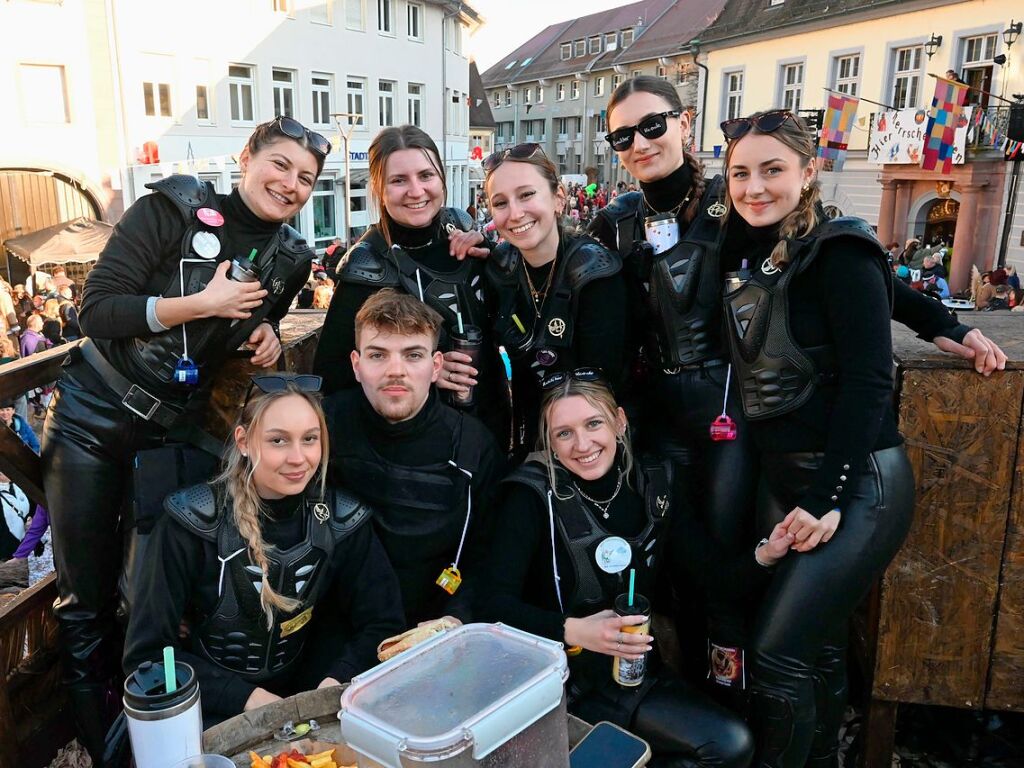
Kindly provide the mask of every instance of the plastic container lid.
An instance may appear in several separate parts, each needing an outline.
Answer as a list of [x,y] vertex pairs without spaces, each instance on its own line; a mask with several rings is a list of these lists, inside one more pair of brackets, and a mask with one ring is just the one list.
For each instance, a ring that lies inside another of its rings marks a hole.
[[441,757],[455,755],[472,746],[474,759],[481,759],[555,708],[561,700],[569,669],[561,644],[500,624],[469,624],[443,634],[359,676],[342,695],[339,717],[343,739],[355,750],[384,765],[399,766],[401,753]]

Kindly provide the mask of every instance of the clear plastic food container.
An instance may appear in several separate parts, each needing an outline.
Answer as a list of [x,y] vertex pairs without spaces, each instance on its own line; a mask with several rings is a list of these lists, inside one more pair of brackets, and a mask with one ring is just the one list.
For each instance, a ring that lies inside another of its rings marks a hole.
[[343,740],[360,755],[359,768],[414,768],[428,762],[439,768],[502,767],[567,768],[569,761],[564,683],[568,675],[567,661],[561,644],[500,624],[469,624],[445,633],[355,678],[342,696],[339,717]]

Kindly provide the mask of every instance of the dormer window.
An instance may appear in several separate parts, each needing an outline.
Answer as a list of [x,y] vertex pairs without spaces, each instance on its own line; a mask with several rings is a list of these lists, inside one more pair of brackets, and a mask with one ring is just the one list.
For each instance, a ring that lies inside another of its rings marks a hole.
[[574,57],[582,57],[586,55],[586,41],[583,39],[579,39],[574,42]]
[[621,43],[623,48],[625,48],[632,44],[634,37],[634,29],[631,28],[622,30],[621,37]]
[[560,45],[560,59],[564,61],[572,58],[572,44],[567,42]]

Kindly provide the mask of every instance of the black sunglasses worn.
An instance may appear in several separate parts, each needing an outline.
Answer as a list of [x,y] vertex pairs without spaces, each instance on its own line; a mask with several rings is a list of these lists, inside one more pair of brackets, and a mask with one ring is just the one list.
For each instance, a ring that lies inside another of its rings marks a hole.
[[647,139],[657,139],[666,133],[668,125],[667,119],[680,117],[680,111],[668,111],[648,116],[635,125],[622,127],[606,134],[605,138],[614,151],[626,151],[632,146],[635,133],[639,132]]
[[488,155],[481,163],[482,167],[485,172],[489,173],[496,169],[504,161],[509,158],[513,160],[525,160],[534,156],[537,152],[542,151],[539,143],[522,143],[506,149],[496,151]]
[[763,113],[753,118],[748,117],[731,119],[721,123],[721,129],[726,139],[732,141],[740,138],[750,131],[753,126],[763,133],[770,133],[778,129],[789,119],[796,119],[790,110],[772,110]]
[[275,373],[271,374],[261,374],[252,376],[243,407],[248,403],[254,391],[258,390],[263,393],[268,394],[284,391],[291,383],[302,392],[313,393],[320,392],[322,384],[322,377],[317,375],[288,373]]
[[324,158],[331,152],[332,148],[330,141],[321,134],[310,130],[293,118],[285,116],[278,116],[272,122],[284,135],[300,141],[305,138],[310,149]]
[[540,385],[541,389],[545,391],[555,388],[563,384],[570,379],[583,382],[597,382],[611,389],[610,385],[605,378],[600,368],[590,366],[577,368],[571,371],[560,371],[554,372],[546,376],[541,380]]

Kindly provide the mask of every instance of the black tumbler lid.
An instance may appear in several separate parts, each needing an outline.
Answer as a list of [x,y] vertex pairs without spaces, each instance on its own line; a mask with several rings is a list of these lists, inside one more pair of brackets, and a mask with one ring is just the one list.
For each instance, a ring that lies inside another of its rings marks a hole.
[[189,664],[179,661],[175,661],[175,675],[177,686],[175,691],[167,693],[165,686],[164,663],[145,661],[124,681],[124,696],[126,705],[137,711],[162,711],[175,706],[191,697],[198,686],[198,681],[193,669]]

